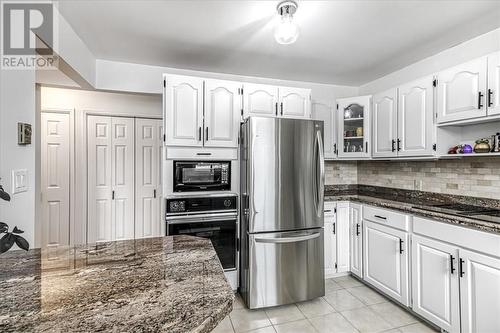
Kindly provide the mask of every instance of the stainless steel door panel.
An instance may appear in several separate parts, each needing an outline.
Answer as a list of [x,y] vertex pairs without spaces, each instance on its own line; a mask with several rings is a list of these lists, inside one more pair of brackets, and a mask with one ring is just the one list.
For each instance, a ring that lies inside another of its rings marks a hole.
[[311,228],[323,226],[324,163],[323,154],[323,123],[319,121],[270,118],[251,118],[249,122],[249,167],[250,171],[249,188],[249,232],[259,232],[280,231]]
[[255,234],[249,234],[249,260],[248,273],[247,306],[252,309],[287,304],[308,300],[324,295],[324,256],[323,247],[324,237],[322,228],[290,232]]

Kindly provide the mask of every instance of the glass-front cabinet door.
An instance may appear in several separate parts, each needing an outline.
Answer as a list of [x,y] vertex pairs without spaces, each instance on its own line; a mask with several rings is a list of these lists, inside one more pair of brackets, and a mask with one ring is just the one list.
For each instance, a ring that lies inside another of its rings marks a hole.
[[354,158],[369,157],[371,153],[370,130],[370,112],[371,96],[361,96],[337,100],[338,106],[338,119],[339,129],[338,133],[339,137],[339,141],[338,153],[339,157]]

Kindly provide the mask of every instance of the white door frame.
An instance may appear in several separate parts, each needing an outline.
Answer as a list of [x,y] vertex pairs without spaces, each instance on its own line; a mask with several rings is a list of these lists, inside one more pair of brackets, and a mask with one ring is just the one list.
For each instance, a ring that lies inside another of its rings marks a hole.
[[[75,153],[76,149],[75,142],[75,109],[66,109],[49,108],[45,109],[41,109],[40,118],[42,113],[50,113],[69,114],[69,136],[70,140],[69,145],[70,157],[69,155],[70,163],[69,201],[69,245],[71,246],[77,244],[76,228],[75,221],[75,209],[76,205],[75,196],[75,191],[76,185],[75,181],[76,177],[75,162]],[[35,230],[38,232],[41,232],[41,226]],[[40,189],[39,198],[42,198],[41,187]],[[41,130],[38,136],[41,143]],[[41,177],[45,177],[42,174]]]
[[109,111],[110,110],[88,109],[84,109],[76,114],[76,124],[77,124],[75,156],[79,162],[75,169],[77,185],[75,186],[80,189],[75,200],[75,211],[79,220],[77,221],[76,226],[80,232],[81,238],[77,240],[82,244],[86,244],[88,239],[87,231],[88,217],[88,173],[87,166],[88,162],[87,157],[87,120],[88,116],[124,117],[129,118],[163,119],[162,115],[141,114],[141,113],[134,114]]

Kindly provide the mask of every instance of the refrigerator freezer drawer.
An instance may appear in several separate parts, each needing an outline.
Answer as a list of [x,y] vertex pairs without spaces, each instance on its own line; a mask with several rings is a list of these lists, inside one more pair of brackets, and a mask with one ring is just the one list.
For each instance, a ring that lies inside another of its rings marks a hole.
[[248,307],[252,309],[293,303],[313,299],[324,295],[324,239],[323,228],[317,228],[308,230],[285,232],[253,234],[249,234],[249,241],[248,292],[246,302]]

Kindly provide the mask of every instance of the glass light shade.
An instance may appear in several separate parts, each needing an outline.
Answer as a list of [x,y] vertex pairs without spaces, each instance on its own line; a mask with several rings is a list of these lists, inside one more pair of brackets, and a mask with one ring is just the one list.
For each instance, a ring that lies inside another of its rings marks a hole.
[[290,44],[294,43],[297,39],[299,35],[299,29],[296,23],[293,22],[293,16],[288,14],[283,14],[280,21],[275,27],[274,36],[277,43],[282,44]]

